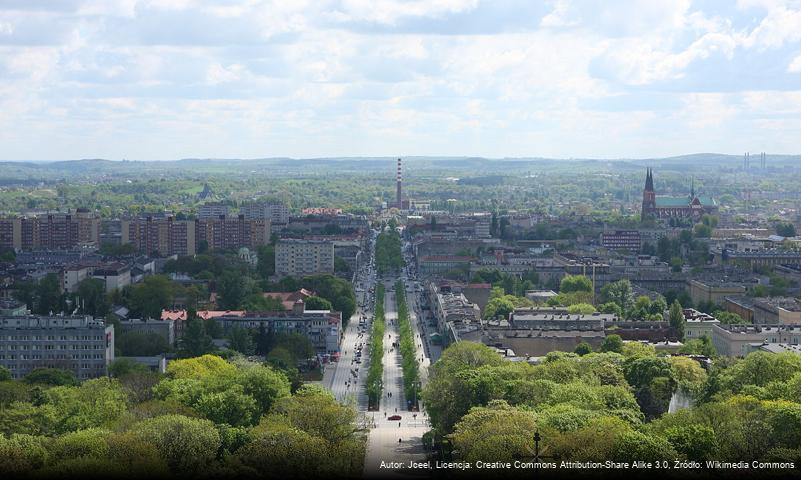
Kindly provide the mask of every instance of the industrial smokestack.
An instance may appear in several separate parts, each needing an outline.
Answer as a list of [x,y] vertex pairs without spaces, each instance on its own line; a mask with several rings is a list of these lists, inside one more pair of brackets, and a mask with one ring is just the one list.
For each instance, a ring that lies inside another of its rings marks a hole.
[[397,158],[397,175],[396,182],[397,180],[396,191],[396,203],[398,209],[402,209],[402,162],[401,158]]

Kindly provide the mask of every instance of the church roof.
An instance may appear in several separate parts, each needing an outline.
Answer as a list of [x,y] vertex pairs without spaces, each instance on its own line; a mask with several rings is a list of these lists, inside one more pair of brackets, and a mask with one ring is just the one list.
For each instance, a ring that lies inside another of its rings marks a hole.
[[[655,200],[657,207],[663,207],[667,208],[676,207],[685,207],[689,206],[692,199],[688,196],[656,196]],[[714,206],[716,203],[713,198],[705,196],[697,196],[702,206]]]

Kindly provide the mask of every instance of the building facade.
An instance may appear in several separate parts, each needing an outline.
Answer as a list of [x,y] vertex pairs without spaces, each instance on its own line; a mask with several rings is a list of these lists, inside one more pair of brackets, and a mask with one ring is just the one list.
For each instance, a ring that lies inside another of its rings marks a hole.
[[59,368],[73,371],[79,380],[106,376],[108,366],[114,359],[114,326],[106,326],[102,320],[95,320],[87,316],[24,316],[22,317],[0,317],[0,364],[11,372],[12,378],[22,378],[36,368]]
[[274,202],[265,202],[263,203],[255,203],[245,204],[240,207],[240,214],[245,216],[246,219],[256,219],[269,220],[271,224],[279,224],[284,225],[289,222],[289,210],[287,206],[282,203]]
[[50,249],[55,250],[70,249],[83,246],[99,246],[100,219],[98,215],[85,209],[78,209],[74,212],[64,213],[50,213],[18,217],[7,217],[0,219],[0,247],[11,248],[19,250]]
[[241,312],[237,314],[215,317],[226,332],[234,328],[260,329],[263,325],[265,331],[271,331],[276,334],[299,334],[308,338],[319,353],[335,353],[339,351],[339,343],[342,333],[342,316],[341,312],[325,310],[305,310],[304,300],[297,300],[290,311],[278,312]]
[[638,252],[641,247],[641,237],[639,231],[633,230],[618,230],[613,232],[603,232],[600,237],[601,245],[605,248],[613,250],[624,250],[632,252]]
[[280,277],[287,276],[299,277],[316,274],[334,272],[334,243],[330,241],[314,240],[287,239],[277,242],[275,249],[275,267],[276,275]]
[[155,253],[162,255],[194,255],[196,251],[195,226],[195,220],[178,220],[173,216],[147,216],[139,218],[125,220],[121,221],[121,244],[133,244],[138,252],[148,255]]
[[195,238],[197,243],[206,242],[209,249],[238,249],[244,247],[252,248],[269,243],[270,239],[270,221],[265,219],[248,219],[241,214],[235,217],[222,215],[214,218],[203,219],[196,222],[196,229]]

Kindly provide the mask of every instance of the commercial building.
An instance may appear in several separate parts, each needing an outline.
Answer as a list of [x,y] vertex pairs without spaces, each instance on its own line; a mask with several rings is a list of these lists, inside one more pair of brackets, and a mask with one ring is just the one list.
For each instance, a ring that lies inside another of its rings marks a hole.
[[334,243],[330,241],[291,239],[287,239],[277,242],[275,249],[275,261],[276,275],[280,277],[287,276],[299,277],[316,274],[334,272]]
[[102,320],[95,320],[87,316],[18,316],[0,318],[0,364],[11,372],[12,378],[21,378],[36,368],[60,368],[73,371],[79,379],[85,379],[106,376],[108,366],[114,359],[114,326],[106,326]]

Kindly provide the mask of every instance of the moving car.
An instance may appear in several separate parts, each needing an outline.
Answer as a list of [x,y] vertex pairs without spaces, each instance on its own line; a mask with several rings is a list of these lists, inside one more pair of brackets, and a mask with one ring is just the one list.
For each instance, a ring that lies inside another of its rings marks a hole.
[[388,420],[393,421],[398,421],[402,419],[402,416],[398,415],[393,415],[388,417]]

